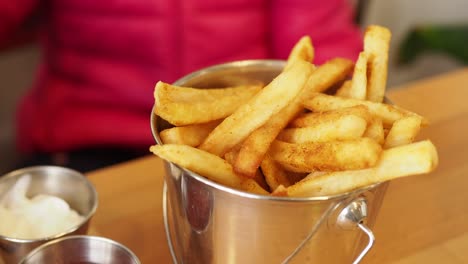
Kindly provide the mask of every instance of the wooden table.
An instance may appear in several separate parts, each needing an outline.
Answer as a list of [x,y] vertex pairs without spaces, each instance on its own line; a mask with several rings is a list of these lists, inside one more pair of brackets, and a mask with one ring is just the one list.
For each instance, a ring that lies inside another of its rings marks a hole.
[[[391,183],[380,212],[374,230],[377,241],[370,253],[365,259],[364,263],[468,263],[468,138],[466,134],[468,130],[468,68],[460,71],[409,84],[389,91],[388,97],[397,104],[419,113],[429,118],[432,124],[421,133],[421,138],[430,138],[438,148],[440,163],[438,169],[429,175],[410,177],[396,180]],[[166,242],[161,211],[161,193],[164,173],[161,160],[156,157],[150,156],[141,159],[89,173],[89,177],[96,187],[99,194],[99,208],[92,222],[92,228],[102,236],[116,240],[126,245],[137,254],[143,263],[170,263],[171,260]]]

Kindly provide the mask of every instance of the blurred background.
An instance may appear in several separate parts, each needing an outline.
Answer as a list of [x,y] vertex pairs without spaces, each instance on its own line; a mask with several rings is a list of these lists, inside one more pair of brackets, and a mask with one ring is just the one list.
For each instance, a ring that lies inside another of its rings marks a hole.
[[[468,63],[468,48],[466,48],[468,27],[468,16],[466,12],[468,8],[468,0],[449,0],[445,1],[431,0],[414,0],[410,1],[402,0],[355,0],[350,2],[356,8],[356,22],[363,28],[370,24],[378,24],[388,27],[392,32],[390,55],[388,87],[395,87],[401,84],[430,76],[447,72],[462,67]],[[33,81],[40,54],[34,38],[26,34],[17,41],[0,46],[0,154],[0,174],[6,172],[18,160],[19,156],[15,149],[15,135],[14,128],[16,104],[27,89],[29,89]]]
[[15,147],[15,112],[17,103],[26,90],[31,87],[35,73],[36,67],[39,61],[39,51],[37,45],[28,41],[5,47],[0,52],[0,117],[0,172],[5,172],[11,168],[13,164],[17,161],[19,157]]

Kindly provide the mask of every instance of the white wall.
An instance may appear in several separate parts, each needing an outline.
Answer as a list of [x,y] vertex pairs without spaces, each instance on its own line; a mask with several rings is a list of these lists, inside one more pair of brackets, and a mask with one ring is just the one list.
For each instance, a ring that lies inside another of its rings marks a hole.
[[365,16],[363,22],[364,26],[371,24],[378,24],[388,27],[392,32],[392,38],[390,54],[389,81],[388,86],[390,87],[413,80],[452,70],[461,66],[461,64],[451,58],[441,55],[436,54],[423,56],[412,65],[408,67],[401,67],[397,68],[395,64],[397,48],[408,31],[415,26],[427,24],[450,24],[463,23],[468,24],[468,0],[369,0]]

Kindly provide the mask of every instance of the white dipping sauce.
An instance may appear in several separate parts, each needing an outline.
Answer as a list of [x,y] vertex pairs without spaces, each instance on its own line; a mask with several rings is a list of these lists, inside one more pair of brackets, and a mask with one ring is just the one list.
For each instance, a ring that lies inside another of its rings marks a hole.
[[20,178],[8,192],[3,197],[0,201],[0,235],[14,238],[31,239],[43,238],[55,235],[68,230],[82,222],[83,218],[75,211],[62,199],[55,196],[40,194],[35,196],[31,199],[27,198],[26,194],[30,184],[31,178],[30,174]]

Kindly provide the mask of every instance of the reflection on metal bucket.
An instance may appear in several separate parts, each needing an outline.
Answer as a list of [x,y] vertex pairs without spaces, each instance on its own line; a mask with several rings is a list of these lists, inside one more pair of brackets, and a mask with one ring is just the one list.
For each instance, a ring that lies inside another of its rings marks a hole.
[[212,212],[213,201],[211,193],[207,190],[206,185],[197,181],[192,178],[188,177],[183,177],[184,182],[181,183],[182,191],[183,205],[187,219],[191,226],[194,231],[201,233],[207,228]]
[[[287,198],[256,195],[236,190],[220,185],[194,173],[166,162],[165,186],[163,204],[167,236],[175,263],[353,263],[357,263],[371,246],[372,238],[371,233],[367,233],[366,225],[372,227],[387,187],[386,183],[373,186],[341,195],[305,198]],[[177,85],[205,88],[227,86],[254,81],[268,83],[280,72],[285,62],[269,60],[235,62],[211,67],[189,75],[176,82]],[[151,125],[155,140],[160,144],[159,132],[169,124],[152,114]]]

